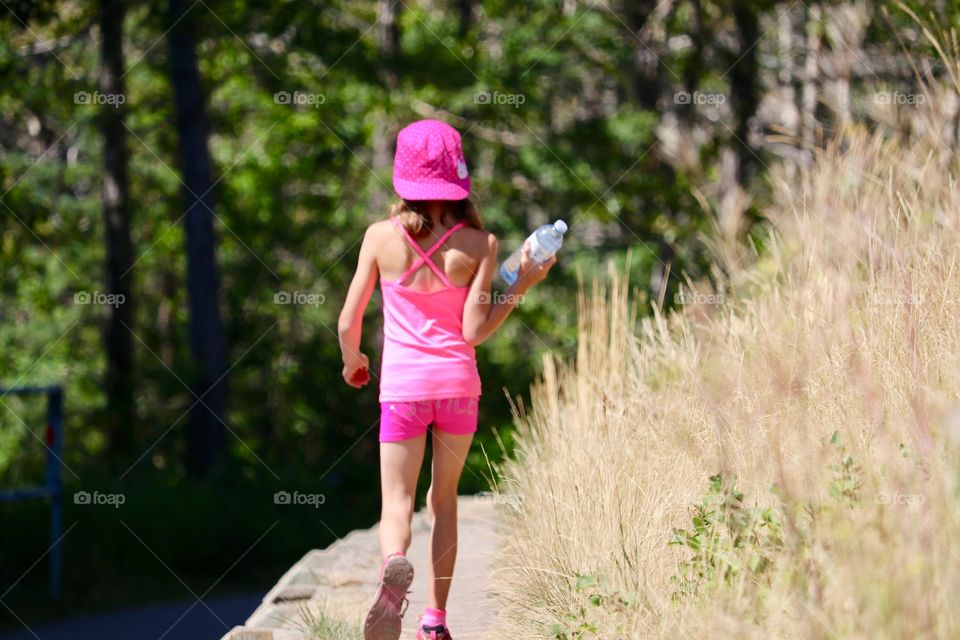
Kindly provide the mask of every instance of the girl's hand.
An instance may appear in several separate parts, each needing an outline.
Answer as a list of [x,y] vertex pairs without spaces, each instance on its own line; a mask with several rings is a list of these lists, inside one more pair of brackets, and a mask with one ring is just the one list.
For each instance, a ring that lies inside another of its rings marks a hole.
[[347,384],[355,388],[361,388],[369,383],[370,378],[369,369],[369,361],[366,355],[360,353],[355,357],[350,359],[349,361],[345,361],[342,373],[343,378]]
[[541,264],[536,263],[531,259],[530,254],[529,242],[526,242],[523,248],[520,267],[518,277],[516,284],[521,291],[525,291],[534,285],[545,279],[551,268],[555,265],[557,260],[555,255],[545,262]]

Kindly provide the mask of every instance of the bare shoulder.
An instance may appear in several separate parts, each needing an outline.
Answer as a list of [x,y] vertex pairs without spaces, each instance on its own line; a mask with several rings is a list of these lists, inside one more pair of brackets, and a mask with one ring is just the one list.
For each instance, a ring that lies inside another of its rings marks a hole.
[[395,228],[389,219],[383,219],[374,222],[369,225],[367,229],[367,233],[382,234]]
[[388,220],[381,220],[372,223],[368,226],[364,236],[365,241],[380,244],[390,237],[395,231],[393,224]]
[[490,231],[469,227],[465,227],[462,232],[463,250],[476,259],[480,259],[490,254],[490,252],[496,250],[498,245],[496,237]]

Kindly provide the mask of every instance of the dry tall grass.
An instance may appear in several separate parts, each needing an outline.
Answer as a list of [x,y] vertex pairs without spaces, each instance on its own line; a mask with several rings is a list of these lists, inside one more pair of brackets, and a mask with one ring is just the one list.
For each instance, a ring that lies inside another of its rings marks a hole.
[[[579,350],[573,363],[547,362],[543,379],[533,390],[531,407],[518,417],[517,457],[500,468],[501,491],[520,497],[507,503],[500,599],[514,637],[535,638],[960,638],[960,485],[960,195],[955,148],[934,87],[909,139],[852,127],[799,182],[777,181],[770,236],[758,256],[743,252],[740,266],[730,263],[724,303],[649,318],[636,325],[627,284],[619,275],[581,300]],[[701,502],[713,473],[736,478],[747,505],[768,506],[781,542],[759,549],[773,563],[762,573],[749,570],[750,554],[722,546],[718,552],[743,568],[728,579],[702,579],[691,593],[676,596],[681,565],[694,556],[690,547],[668,546],[674,528],[691,529],[692,506]]]

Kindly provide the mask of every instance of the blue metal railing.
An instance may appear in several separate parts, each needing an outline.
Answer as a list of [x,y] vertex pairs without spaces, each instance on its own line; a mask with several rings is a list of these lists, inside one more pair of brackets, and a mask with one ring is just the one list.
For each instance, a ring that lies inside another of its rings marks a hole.
[[49,566],[49,588],[51,597],[56,600],[61,597],[62,553],[61,543],[62,529],[62,467],[61,456],[63,440],[63,389],[60,385],[0,388],[0,398],[9,395],[47,395],[46,427],[44,437],[44,442],[46,451],[45,464],[44,485],[36,487],[26,487],[4,491],[0,491],[0,503],[36,499],[50,499],[51,507]]

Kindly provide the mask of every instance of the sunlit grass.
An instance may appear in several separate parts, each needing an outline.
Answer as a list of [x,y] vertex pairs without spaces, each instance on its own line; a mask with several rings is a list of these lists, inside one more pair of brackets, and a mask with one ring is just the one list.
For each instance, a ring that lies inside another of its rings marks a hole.
[[336,616],[329,605],[320,606],[302,607],[298,626],[306,638],[313,640],[363,640],[363,633],[360,627],[356,624],[348,622]]
[[[500,467],[500,490],[519,497],[506,502],[503,563],[496,577],[500,604],[512,629],[527,638],[671,638],[684,637],[793,638],[943,638],[960,636],[960,558],[955,540],[960,539],[960,188],[950,124],[937,108],[919,109],[910,137],[853,126],[820,156],[810,172],[790,181],[774,169],[775,203],[767,213],[771,230],[760,257],[743,247],[726,247],[721,303],[686,307],[682,313],[658,313],[636,324],[627,282],[616,273],[581,297],[578,353],[570,362],[546,361],[543,377],[532,392],[532,405],[518,414],[517,456]],[[936,106],[949,91],[933,86],[927,104]]]

